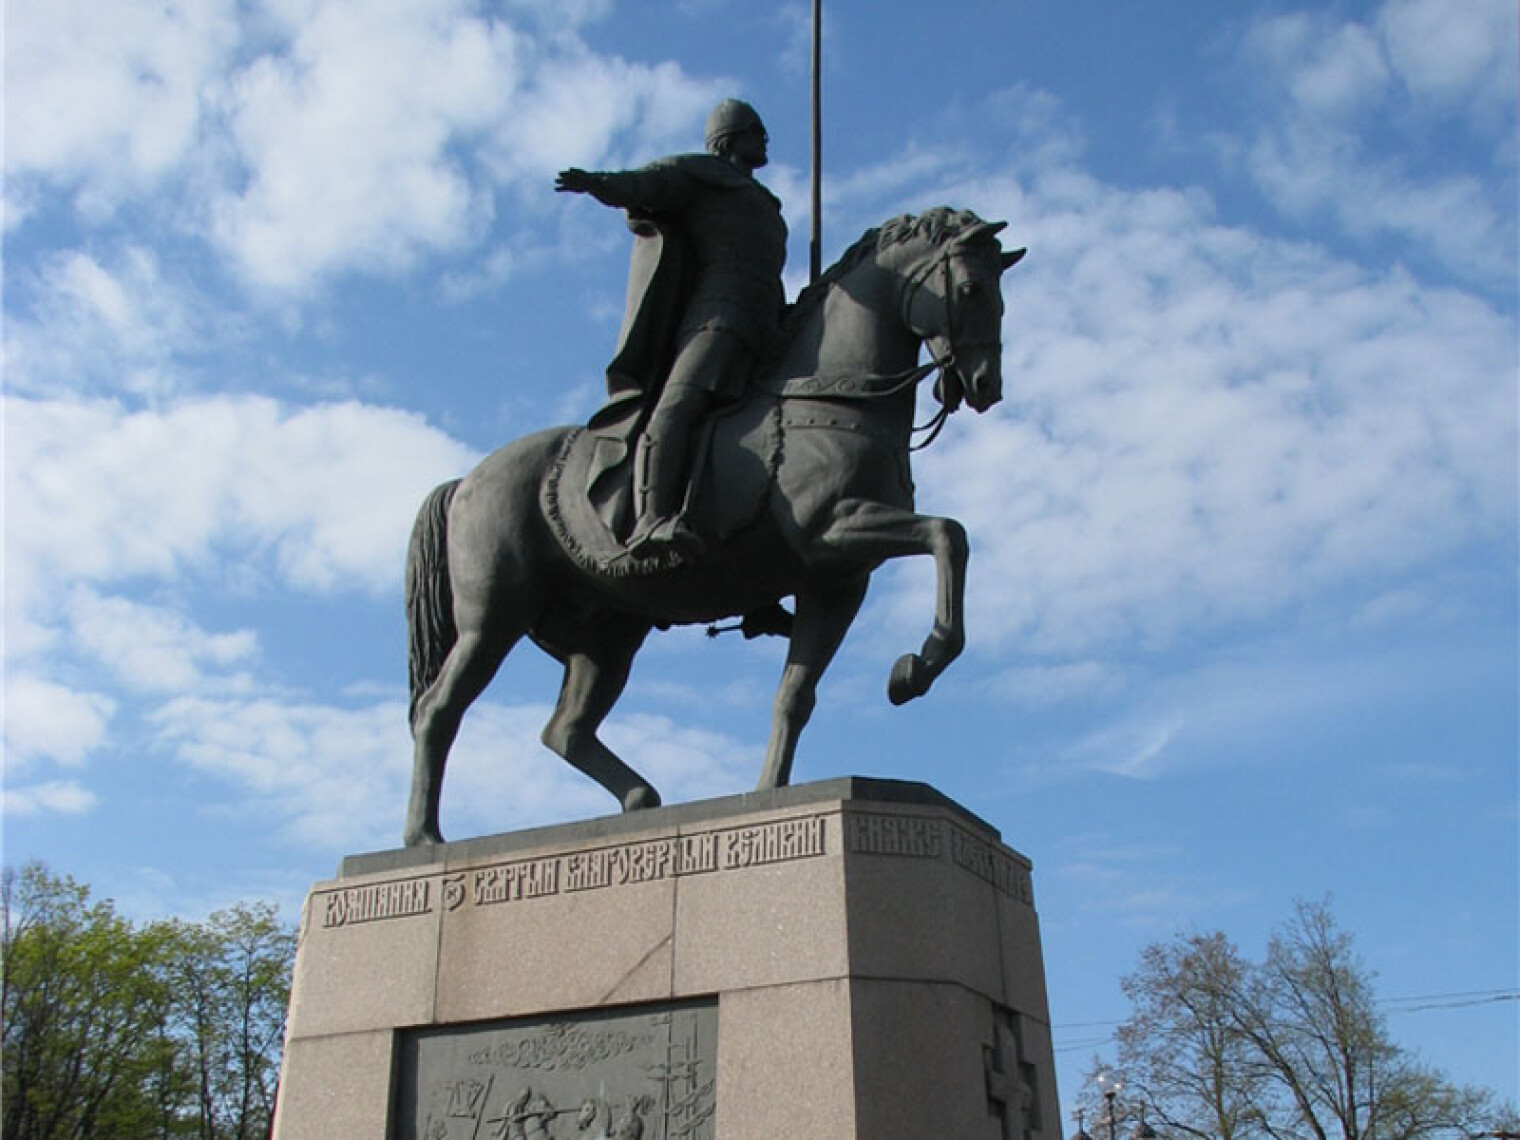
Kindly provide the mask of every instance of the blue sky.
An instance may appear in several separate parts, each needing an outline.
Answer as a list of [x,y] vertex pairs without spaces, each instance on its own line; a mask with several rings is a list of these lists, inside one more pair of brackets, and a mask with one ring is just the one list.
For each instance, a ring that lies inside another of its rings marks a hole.
[[[1248,5],[829,0],[826,56],[825,261],[888,216],[948,203],[1003,220],[1030,256],[1005,278],[1004,402],[982,417],[963,412],[915,465],[921,509],[962,519],[972,539],[968,650],[927,698],[897,710],[884,700],[886,671],[931,617],[930,568],[908,562],[880,572],[803,738],[796,780],[858,774],[929,781],[990,821],[1034,863],[1065,1100],[1125,1009],[1117,984],[1145,944],[1181,931],[1223,929],[1254,955],[1296,900],[1328,896],[1374,970],[1397,1037],[1454,1078],[1518,1096],[1517,990],[1516,13],[1510,0]],[[139,915],[196,914],[237,899],[277,898],[288,915],[343,854],[397,843],[409,767],[400,584],[405,538],[422,495],[510,438],[594,411],[621,313],[628,238],[615,212],[551,191],[559,167],[617,168],[697,147],[708,107],[737,93],[767,117],[773,160],[760,176],[782,197],[791,229],[789,293],[807,273],[807,5],[693,0],[656,7],[603,0],[18,1],[6,7],[5,277],[5,861],[43,858]],[[648,644],[606,736],[673,801],[747,790],[757,775],[783,648],[675,630]],[[467,719],[445,792],[444,830],[454,838],[605,813],[612,802],[537,744],[559,669],[524,645]]]

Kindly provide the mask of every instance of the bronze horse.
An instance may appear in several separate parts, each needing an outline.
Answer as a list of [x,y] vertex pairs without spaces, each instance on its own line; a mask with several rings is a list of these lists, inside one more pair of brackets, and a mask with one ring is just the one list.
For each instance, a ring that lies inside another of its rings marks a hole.
[[[464,478],[438,487],[423,505],[413,535],[406,572],[415,767],[403,839],[409,845],[442,842],[438,812],[446,758],[467,707],[481,694],[510,650],[525,634],[564,665],[563,688],[541,739],[549,748],[611,792],[626,810],[657,806],[660,795],[598,739],[598,729],[625,687],[634,656],[652,628],[753,613],[790,594],[796,599],[787,660],[774,701],[770,737],[758,788],[787,785],[800,733],[813,711],[817,685],[864,600],[869,576],[886,559],[928,553],[936,562],[935,623],[918,653],[901,656],[890,673],[888,696],[895,705],[923,694],[964,647],[963,602],[968,546],[964,528],[955,520],[915,514],[908,460],[917,382],[938,368],[942,418],[963,400],[981,413],[1001,398],[1001,276],[1024,252],[1003,252],[995,235],[1004,227],[966,212],[938,209],[893,220],[868,232],[792,308],[784,347],[767,376],[726,419],[735,429],[715,432],[697,498],[721,506],[749,495],[757,509],[722,527],[710,554],[691,563],[614,572],[588,562],[565,537],[557,480],[578,429],[552,428],[499,448]],[[767,417],[774,427],[769,451],[743,451],[738,436]],[[917,363],[926,343],[933,363]]]

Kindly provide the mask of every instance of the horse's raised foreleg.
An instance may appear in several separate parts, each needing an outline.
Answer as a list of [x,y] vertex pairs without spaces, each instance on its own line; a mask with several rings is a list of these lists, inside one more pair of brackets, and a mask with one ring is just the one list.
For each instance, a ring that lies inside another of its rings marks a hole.
[[626,811],[658,806],[661,801],[656,789],[629,767],[598,738],[598,729],[625,688],[634,655],[648,632],[648,624],[630,624],[623,628],[601,628],[595,647],[563,654],[565,674],[556,708],[540,737],[546,746],[611,792]]
[[464,712],[485,688],[520,635],[520,631],[492,633],[475,628],[462,631],[448,654],[435,681],[421,697],[413,725],[414,747],[413,779],[403,837],[406,846],[443,843],[439,823],[439,813],[444,771],[448,753],[457,735]]
[[820,543],[841,556],[864,558],[876,563],[894,557],[927,554],[935,559],[937,583],[934,626],[917,654],[905,654],[894,664],[888,683],[888,695],[893,704],[901,704],[925,693],[965,646],[964,597],[969,546],[964,528],[953,519],[921,515],[885,504],[857,501],[839,503],[829,529],[821,536]]
[[863,576],[833,591],[798,593],[787,659],[774,701],[771,731],[764,765],[757,789],[764,790],[788,785],[798,740],[815,706],[818,681],[832,660],[865,597],[868,578]]

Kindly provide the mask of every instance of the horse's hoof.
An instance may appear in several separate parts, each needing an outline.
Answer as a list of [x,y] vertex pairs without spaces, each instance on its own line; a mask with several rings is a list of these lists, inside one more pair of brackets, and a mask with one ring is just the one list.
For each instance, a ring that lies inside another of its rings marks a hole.
[[922,658],[914,654],[903,654],[894,664],[888,681],[888,698],[893,705],[901,705],[926,693],[931,683],[928,671],[923,662]]
[[658,793],[651,785],[640,785],[629,791],[623,798],[622,804],[624,812],[629,812],[659,807],[662,801]]

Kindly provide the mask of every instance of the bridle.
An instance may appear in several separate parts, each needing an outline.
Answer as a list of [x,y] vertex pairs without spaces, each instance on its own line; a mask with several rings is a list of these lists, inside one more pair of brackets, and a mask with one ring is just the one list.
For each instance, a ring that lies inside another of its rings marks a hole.
[[[926,345],[932,361],[911,371],[912,383],[921,380],[936,371],[940,372],[941,384],[955,383],[957,392],[954,396],[942,388],[940,407],[927,423],[913,426],[914,434],[929,433],[921,442],[910,445],[910,451],[922,450],[935,441],[949,416],[958,406],[966,383],[957,368],[956,349],[997,349],[1001,343],[997,339],[963,342],[955,335],[958,329],[957,292],[951,269],[952,258],[963,245],[964,237],[948,241],[937,255],[910,276],[904,285],[900,305],[900,315],[903,325]],[[919,293],[936,270],[940,272],[943,284],[944,332],[938,335],[920,328],[914,323],[913,312]],[[944,343],[943,351],[936,349],[936,341]]]
[[[855,398],[876,399],[891,397],[917,384],[937,371],[941,376],[941,384],[955,382],[955,394],[941,388],[940,408],[926,424],[912,426],[912,434],[929,433],[919,443],[909,443],[909,451],[923,450],[936,439],[949,415],[958,408],[965,387],[957,369],[955,349],[959,342],[955,334],[959,323],[956,303],[957,293],[951,267],[952,258],[965,245],[965,234],[946,242],[936,253],[905,278],[899,300],[899,319],[904,327],[929,348],[930,360],[895,373],[854,376],[853,394]],[[919,293],[937,270],[943,279],[944,332],[936,335],[915,325],[913,314]],[[1000,340],[992,338],[959,344],[962,349],[998,349]]]

